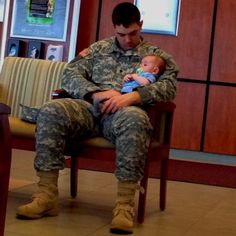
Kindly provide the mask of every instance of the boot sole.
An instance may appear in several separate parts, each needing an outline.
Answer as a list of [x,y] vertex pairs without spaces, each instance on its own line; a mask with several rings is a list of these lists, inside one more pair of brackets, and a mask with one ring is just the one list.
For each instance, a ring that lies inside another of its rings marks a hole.
[[114,234],[118,234],[123,235],[132,234],[133,233],[133,229],[127,229],[129,228],[123,229],[122,229],[114,227],[115,228],[110,228],[110,232]]
[[29,219],[27,220],[32,219],[37,219],[41,218],[45,216],[57,216],[59,214],[59,210],[57,209],[53,209],[46,211],[40,214],[24,214],[18,213],[16,214],[16,218],[21,219],[27,219],[25,220]]

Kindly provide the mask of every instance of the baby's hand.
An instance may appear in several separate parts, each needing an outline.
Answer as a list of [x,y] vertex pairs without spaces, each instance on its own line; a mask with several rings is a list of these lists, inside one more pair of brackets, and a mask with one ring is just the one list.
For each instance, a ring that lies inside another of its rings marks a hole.
[[132,80],[133,80],[133,78],[132,74],[128,74],[126,75],[125,75],[123,80],[125,81],[123,82],[128,82]]

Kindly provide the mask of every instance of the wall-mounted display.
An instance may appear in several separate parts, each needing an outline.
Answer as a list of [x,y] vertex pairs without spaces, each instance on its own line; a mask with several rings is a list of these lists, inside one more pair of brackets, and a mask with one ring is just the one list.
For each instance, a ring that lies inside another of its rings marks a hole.
[[135,5],[139,8],[143,22],[142,32],[149,33],[162,34],[173,35],[177,35],[178,28],[178,24],[180,8],[180,4],[181,0],[135,0]]
[[42,43],[38,41],[30,41],[28,42],[28,46],[27,57],[30,58],[35,59],[39,59],[41,55],[41,53]]
[[48,40],[57,41],[66,41],[67,28],[70,2],[70,0],[64,1],[66,0],[14,0],[13,5],[13,16],[11,24],[11,29],[10,36],[13,37]]

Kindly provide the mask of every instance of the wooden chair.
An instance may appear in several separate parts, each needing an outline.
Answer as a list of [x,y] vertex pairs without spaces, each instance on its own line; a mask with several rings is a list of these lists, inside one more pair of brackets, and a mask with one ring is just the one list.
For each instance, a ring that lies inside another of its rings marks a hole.
[[8,116],[10,113],[10,108],[4,104],[0,103],[0,191],[1,189],[0,198],[0,236],[4,236],[4,230],[6,214],[7,204],[8,193],[9,183],[10,174],[11,158],[11,138],[9,125]]
[[[158,164],[156,160],[160,161],[160,185],[159,206],[162,211],[166,208],[166,196],[167,178],[170,144],[172,125],[175,106],[174,102],[158,102],[154,105],[147,106],[147,112],[150,119],[152,125],[154,129],[152,135],[151,142],[149,147],[147,159],[145,167],[145,173],[140,185],[144,188],[145,192],[139,194],[139,198],[137,219],[138,223],[143,223],[145,214],[146,199],[147,193],[147,189],[149,173],[149,168],[150,164]],[[102,161],[115,161],[115,146],[102,137],[95,137],[84,141],[79,144],[79,153],[73,154],[68,149],[68,152],[71,157],[69,166],[71,169],[71,195],[74,199],[77,194],[79,160],[84,159],[94,159]],[[69,96],[65,91],[60,89],[53,92],[53,98],[64,98]]]

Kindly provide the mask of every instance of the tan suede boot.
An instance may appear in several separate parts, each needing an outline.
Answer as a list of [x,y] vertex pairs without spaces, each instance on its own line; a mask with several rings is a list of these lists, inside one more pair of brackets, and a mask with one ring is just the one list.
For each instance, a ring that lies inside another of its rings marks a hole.
[[115,208],[114,207],[113,214],[113,218],[112,220],[110,229],[111,233],[122,234],[128,234],[133,233],[134,220],[135,212],[134,214],[135,198],[135,193],[137,188],[138,190],[138,184],[136,183],[124,182],[118,182],[118,190]]
[[54,170],[52,171],[39,171],[38,170],[37,175],[40,179],[38,183],[38,187],[39,187],[38,191],[33,194],[32,197],[32,201],[29,203],[21,206],[17,208],[17,213],[16,213],[18,218],[35,219],[42,218],[40,217],[47,216],[54,216],[58,215],[59,212],[58,207],[58,188],[57,186],[59,170]]

